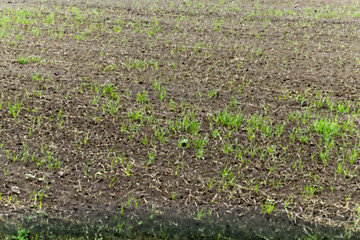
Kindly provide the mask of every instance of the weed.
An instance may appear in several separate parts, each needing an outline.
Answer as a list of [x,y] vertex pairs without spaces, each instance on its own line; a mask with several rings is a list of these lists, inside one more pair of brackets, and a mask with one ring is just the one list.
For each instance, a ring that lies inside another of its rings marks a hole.
[[30,231],[23,229],[19,229],[16,236],[12,236],[12,239],[17,240],[24,240],[29,239],[29,237]]

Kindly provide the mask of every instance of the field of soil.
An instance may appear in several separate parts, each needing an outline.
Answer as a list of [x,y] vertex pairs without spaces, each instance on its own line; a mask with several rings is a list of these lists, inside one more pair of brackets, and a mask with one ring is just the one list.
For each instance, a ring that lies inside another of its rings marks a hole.
[[357,239],[360,223],[360,89],[359,76],[360,54],[360,3],[356,1],[284,1],[166,0],[162,1],[138,0],[129,1],[99,0],[7,0],[0,3],[0,238],[35,239],[63,238],[65,234],[68,239],[205,239]]

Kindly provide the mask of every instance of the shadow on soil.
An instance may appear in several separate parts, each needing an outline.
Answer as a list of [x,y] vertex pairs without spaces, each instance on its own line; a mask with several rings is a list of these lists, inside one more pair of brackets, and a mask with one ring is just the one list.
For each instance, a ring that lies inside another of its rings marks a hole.
[[121,214],[105,214],[93,213],[89,215],[56,218],[44,214],[40,214],[24,217],[14,216],[2,216],[0,220],[0,238],[3,239],[360,239],[360,237],[346,235],[344,230],[340,229],[322,227],[303,222],[290,222],[286,216],[281,217],[277,216],[245,213],[240,216],[233,217],[224,214],[214,218],[205,213],[200,218],[198,214],[190,218],[174,214],[175,211],[168,210],[164,211],[143,211],[138,210],[129,212],[125,211]]

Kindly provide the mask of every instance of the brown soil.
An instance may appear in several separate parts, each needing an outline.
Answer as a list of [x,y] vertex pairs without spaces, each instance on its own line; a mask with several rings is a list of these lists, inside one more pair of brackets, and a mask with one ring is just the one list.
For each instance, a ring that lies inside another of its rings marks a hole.
[[[97,212],[120,212],[122,207],[128,211],[143,208],[161,215],[170,209],[178,214],[196,219],[200,211],[213,216],[240,216],[248,212],[261,215],[262,209],[268,201],[275,203],[273,215],[288,216],[292,222],[303,221],[321,225],[353,228],[356,220],[356,203],[360,202],[359,189],[358,159],[345,166],[349,174],[340,173],[334,178],[338,164],[336,150],[332,150],[326,168],[318,155],[321,136],[312,132],[306,144],[297,137],[292,142],[291,137],[299,123],[305,129],[311,125],[288,119],[291,113],[304,113],[311,107],[310,119],[315,120],[319,116],[333,117],[338,113],[327,110],[325,97],[336,103],[349,103],[351,112],[339,115],[339,122],[352,118],[355,132],[335,137],[337,150],[341,145],[356,146],[359,121],[351,113],[356,112],[359,89],[358,64],[354,59],[359,55],[359,19],[344,15],[339,19],[329,17],[317,19],[310,17],[274,14],[266,20],[250,15],[253,10],[285,9],[302,14],[308,6],[312,6],[311,13],[323,12],[326,5],[331,3],[330,9],[339,9],[344,2],[324,1],[293,1],[291,5],[274,1],[262,1],[258,5],[250,0],[239,4],[241,10],[233,10],[230,3],[216,9],[218,1],[206,1],[200,9],[184,1],[174,1],[174,7],[169,9],[169,1],[156,4],[152,1],[140,1],[138,5],[129,2],[113,3],[109,1],[9,1],[0,3],[1,15],[10,17],[10,21],[7,35],[3,36],[0,51],[0,95],[2,102],[0,113],[0,141],[2,148],[0,155],[0,211],[4,214],[19,214],[44,213],[52,217],[87,216]],[[237,127],[216,125],[213,117],[226,108],[230,112],[243,114],[243,123]],[[272,136],[268,139],[262,130],[255,131],[252,143],[248,136],[251,116],[271,123]],[[192,128],[171,130],[171,122],[184,121],[186,115],[191,121],[200,123],[199,133],[192,135]],[[10,9],[22,9],[29,8],[28,19],[37,19],[37,23],[19,24]],[[198,156],[195,141],[206,138],[207,142],[203,156]],[[304,190],[308,184],[317,189],[312,197],[305,197]],[[15,117],[11,114],[10,107],[21,101],[21,109]],[[273,156],[267,154],[262,161],[260,151],[266,151],[276,145]],[[52,12],[56,12],[53,26],[47,23],[46,18]],[[284,130],[280,137],[276,137],[276,128],[284,122]],[[324,107],[315,108],[313,104],[319,99],[324,99]],[[226,144],[235,144],[228,155],[224,150]],[[24,63],[19,60],[30,56],[40,57]],[[213,136],[211,128],[220,128],[218,137]],[[114,114],[110,113],[109,103],[116,105]],[[78,19],[73,7],[77,8],[83,18]],[[161,100],[161,87],[166,90],[166,96]],[[178,142],[188,138],[189,147]],[[142,113],[142,119],[135,119],[135,112]],[[139,95],[144,93],[147,99],[141,102]],[[117,25],[121,25],[121,33],[115,31]],[[259,149],[253,156],[249,149]],[[213,25],[216,21],[223,22],[222,26]],[[35,17],[29,12],[42,13]],[[150,162],[152,153],[156,157]],[[95,28],[89,29],[91,22]]]

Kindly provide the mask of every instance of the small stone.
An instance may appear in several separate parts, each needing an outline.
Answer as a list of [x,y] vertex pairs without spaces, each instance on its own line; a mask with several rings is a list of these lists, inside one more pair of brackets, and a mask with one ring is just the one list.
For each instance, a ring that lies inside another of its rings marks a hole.
[[20,194],[20,190],[19,187],[15,186],[12,186],[11,188],[12,192],[16,194]]
[[58,172],[60,178],[64,178],[66,174],[67,173],[63,171],[59,171],[61,172]]

